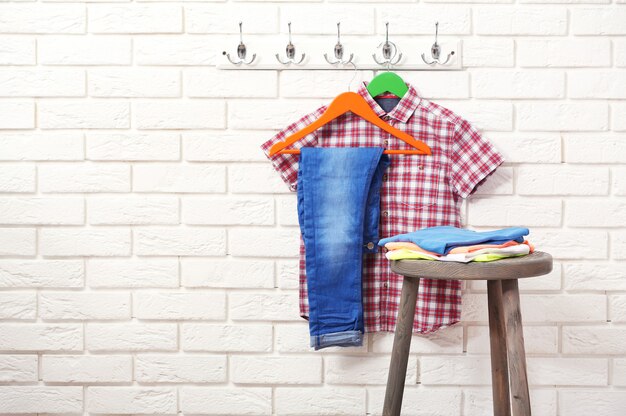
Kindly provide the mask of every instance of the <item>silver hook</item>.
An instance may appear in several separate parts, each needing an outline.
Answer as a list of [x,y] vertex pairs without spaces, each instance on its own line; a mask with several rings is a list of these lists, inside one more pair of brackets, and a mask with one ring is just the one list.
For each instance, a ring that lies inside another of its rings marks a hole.
[[395,65],[400,62],[403,53],[399,53],[394,63],[394,60],[398,51],[397,47],[394,43],[389,41],[389,22],[386,22],[386,31],[385,42],[378,45],[378,49],[382,47],[382,54],[384,60],[380,61],[377,59],[376,54],[372,54],[374,61],[380,65],[386,66],[388,71],[389,71],[391,65]]
[[451,51],[443,62],[440,61],[441,49],[438,43],[438,22],[435,23],[436,29],[435,41],[431,48],[431,53],[433,60],[430,62],[427,61],[424,53],[421,54],[422,59],[426,64],[431,65],[437,64],[444,65],[450,60],[451,56],[455,54],[455,52]]
[[286,47],[286,52],[287,60],[283,61],[280,59],[279,54],[275,54],[277,60],[282,64],[287,65],[292,63],[294,64],[298,64],[302,63],[306,55],[303,53],[299,61],[296,62],[294,58],[295,58],[296,51],[295,47],[292,42],[291,37],[291,22],[288,23],[289,38],[289,42]]
[[233,61],[230,56],[230,54],[223,50],[223,55],[225,55],[230,62],[235,65],[239,65],[243,64],[248,65],[252,63],[256,57],[254,53],[249,61],[245,61],[246,56],[247,52],[246,46],[243,42],[242,31],[242,22],[239,22],[239,26],[240,42],[237,48],[237,53],[239,60],[237,61]]
[[327,62],[331,64],[346,64],[351,63],[353,57],[353,53],[351,53],[349,59],[346,61],[343,60],[343,46],[340,40],[340,22],[337,23],[337,43],[334,48],[334,55],[336,59],[334,62],[330,61],[326,52],[324,56]]

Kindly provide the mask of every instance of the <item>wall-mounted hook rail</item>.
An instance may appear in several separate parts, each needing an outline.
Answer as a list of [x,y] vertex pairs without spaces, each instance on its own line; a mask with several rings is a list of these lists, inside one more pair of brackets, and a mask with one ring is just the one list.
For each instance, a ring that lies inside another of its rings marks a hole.
[[448,54],[446,59],[442,62],[440,61],[441,49],[440,45],[438,43],[438,22],[436,22],[435,25],[436,26],[435,41],[431,48],[432,61],[430,62],[427,61],[424,53],[421,54],[422,59],[426,64],[431,65],[440,64],[438,65],[443,65],[447,64],[455,53],[455,51],[452,51]]
[[242,22],[239,22],[239,26],[240,42],[237,48],[237,53],[239,60],[235,61],[231,59],[230,54],[225,51],[222,52],[232,64],[237,65],[245,64],[246,65],[250,65],[254,61],[256,57],[256,53],[254,53],[249,61],[246,61],[247,50],[246,46],[243,41],[242,32]]
[[328,63],[333,64],[343,64],[343,65],[351,63],[355,54],[351,53],[349,59],[344,61],[343,59],[344,49],[340,39],[340,21],[337,24],[337,42],[334,48],[334,52],[335,60],[334,62],[329,59],[327,53],[324,53],[324,57]]
[[305,54],[303,53],[299,61],[295,61],[296,49],[292,42],[291,35],[291,22],[288,22],[289,41],[286,47],[286,55],[287,59],[284,61],[280,58],[278,53],[275,55],[277,60],[283,65],[296,64],[301,64],[305,58]]
[[389,22],[386,22],[386,30],[385,41],[377,46],[382,49],[383,60],[381,61],[378,60],[375,53],[372,56],[375,62],[380,65],[385,66],[389,69],[391,65],[395,65],[399,63],[402,58],[402,53],[398,53],[397,47],[394,43],[389,41]]

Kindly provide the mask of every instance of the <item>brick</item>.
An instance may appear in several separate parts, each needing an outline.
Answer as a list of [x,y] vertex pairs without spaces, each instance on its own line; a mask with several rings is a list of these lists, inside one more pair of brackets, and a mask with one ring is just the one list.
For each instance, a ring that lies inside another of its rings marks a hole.
[[129,229],[108,227],[89,228],[85,229],[65,227],[59,227],[55,228],[45,228],[40,231],[39,242],[40,253],[45,256],[123,256],[130,255],[131,238]]
[[614,200],[606,200],[602,201],[591,199],[571,199],[566,202],[565,219],[565,223],[572,227],[618,227],[626,225],[626,201]]
[[83,347],[83,332],[81,324],[50,324],[30,323],[28,324],[0,324],[0,350],[7,351],[80,351]]
[[279,292],[268,294],[263,293],[233,292],[230,293],[228,302],[229,308],[229,315],[232,320],[269,320],[278,321],[301,320],[296,311],[298,310],[298,295],[293,291],[289,293]]
[[87,350],[92,351],[175,351],[177,348],[177,325],[174,323],[87,323],[85,331],[85,345]]
[[88,160],[127,161],[159,161],[178,160],[180,157],[180,138],[177,133],[161,132],[148,133],[88,133],[86,141],[86,155]]
[[[131,47],[131,38],[120,36],[84,36],[80,37],[70,36],[46,36],[38,39],[38,51],[39,63],[45,65],[130,65],[132,56]],[[107,53],[102,53],[102,51],[107,51]]]
[[0,228],[0,256],[34,256],[36,253],[36,228]]
[[96,288],[140,288],[151,287],[155,288],[166,287],[178,287],[178,262],[176,258],[168,259],[99,259],[91,258],[86,261],[88,287]]
[[258,100],[238,100],[229,102],[228,117],[228,127],[234,129],[248,129],[253,130],[274,129],[286,126],[301,118],[303,114],[307,114],[327,103],[320,99],[313,100],[309,99],[299,99],[277,100],[260,99]]
[[[299,71],[284,71],[280,72],[279,81],[280,97],[298,98],[296,97],[308,98],[312,97],[329,99],[334,97],[345,90],[349,84],[354,91],[357,85],[364,79],[371,79],[375,72],[362,70],[355,74],[354,71],[336,70],[326,70],[322,71],[314,70],[301,70]],[[402,76],[407,82],[406,73],[397,73]],[[347,48],[343,54],[348,54]]]
[[3,369],[0,373],[0,381],[5,383],[16,382],[25,382],[36,383],[38,379],[38,355],[32,355],[21,354],[17,355],[9,355],[3,354],[0,358],[0,367]]
[[277,286],[282,289],[297,289],[299,286],[299,260],[278,260],[277,263]]
[[420,96],[431,100],[469,98],[469,74],[462,72],[448,73],[446,78],[446,73],[438,71],[420,71],[422,72],[409,71],[403,72],[399,71],[398,74],[407,82],[418,87]]
[[608,326],[582,327],[579,326],[573,327],[564,326],[562,332],[563,352],[574,354],[616,354],[623,355],[626,351],[626,328]]
[[430,356],[420,357],[420,369],[419,382],[423,385],[487,385],[491,383],[490,362],[489,357],[463,356],[448,356],[444,357]]
[[[489,139],[502,155],[508,163],[530,163],[534,164],[553,163],[561,163],[561,136],[554,133],[525,133],[520,137],[513,136],[509,134],[499,133],[501,134],[490,134]],[[502,166],[496,172],[500,171]]]
[[180,391],[180,408],[184,413],[197,414],[206,413],[207,409],[214,413],[236,415],[269,414],[272,412],[272,389],[268,387],[266,388],[252,387],[238,387],[183,387]]
[[58,133],[48,132],[46,133],[32,133],[16,134],[8,133],[0,135],[0,160],[82,160],[84,155],[83,144],[83,135],[80,133]]
[[[314,348],[310,346],[308,341],[310,338],[309,327],[306,321],[300,320],[299,323],[279,324],[274,324],[276,350],[280,353],[303,353],[314,352]],[[331,354],[336,353],[359,354],[367,353],[367,336],[364,336],[363,346],[337,347],[328,347],[316,352],[316,354]]]
[[263,138],[269,139],[272,135],[271,131],[264,132],[252,131],[248,132],[244,131],[221,131],[216,133],[208,132],[183,132],[183,149],[184,159],[190,161],[239,161],[243,162],[254,161],[261,161],[265,162],[267,160],[260,147]]
[[622,231],[612,231],[611,234],[611,258],[618,259],[626,259],[626,233]]
[[[36,293],[14,292],[0,292],[0,304],[2,304],[2,310],[0,310],[0,319],[25,319],[32,320],[36,319],[37,304]],[[2,377],[2,373],[0,373],[0,378]],[[4,368],[1,365],[0,368]]]
[[622,386],[626,385],[626,359],[613,359],[613,372],[612,370],[613,377],[613,384],[615,385]]
[[153,36],[136,38],[134,44],[135,60],[138,65],[153,65],[157,66],[168,65],[175,65],[179,66],[190,65],[215,65],[216,60],[215,52],[214,38],[208,36],[198,35],[192,36],[176,35]]
[[81,97],[85,95],[85,71],[72,69],[54,70],[13,69],[0,71],[0,96],[7,97]]
[[223,166],[207,164],[190,164],[168,163],[161,163],[157,164],[137,164],[133,166],[133,191],[138,192],[199,193],[204,193],[225,192],[226,188],[226,172]]
[[[459,388],[450,389],[430,388],[423,386],[413,386],[407,385],[404,389],[401,414],[408,415],[417,415],[422,414],[426,415],[439,416],[454,415],[461,414],[462,392]],[[368,387],[367,390],[368,403],[367,407],[370,414],[382,414],[385,392],[386,389],[382,387]]]
[[84,224],[84,205],[83,198],[29,197],[6,197],[0,199],[0,223],[5,224],[31,224],[35,225],[44,224],[52,225],[73,224]]
[[521,195],[607,195],[609,186],[609,172],[607,168],[591,166],[559,165],[547,165],[539,167],[535,166],[531,167],[522,166],[518,168],[517,175],[517,192]]
[[[606,67],[611,65],[611,47],[609,39],[595,38],[572,38],[570,39],[521,39],[517,40],[517,61],[519,66],[525,67]],[[581,50],[588,51],[584,54],[579,54]]]
[[497,170],[490,175],[489,179],[478,187],[474,195],[513,195],[513,167],[500,166]]
[[145,292],[133,293],[133,317],[140,319],[177,320],[225,320],[226,298],[224,291],[204,292],[153,292],[155,291]]
[[619,295],[618,294],[609,296],[609,319],[613,322],[626,322],[626,295]]
[[496,101],[439,101],[438,103],[448,108],[457,114],[470,122],[479,130],[502,131],[511,131],[513,127],[513,107],[511,103]]
[[607,4],[611,2],[611,0],[521,0],[522,3],[534,3],[545,4],[543,3],[552,4],[583,4],[587,3],[592,4],[598,4],[602,3]]
[[288,357],[278,356],[258,356],[239,355],[230,357],[231,375],[231,381],[235,383],[266,384],[321,384],[322,380],[322,358],[313,356]]
[[146,97],[179,97],[181,94],[181,89],[180,72],[175,69],[101,69],[97,70],[90,70],[88,74],[88,87],[89,95],[93,97],[123,97],[127,98]]
[[87,164],[77,163],[57,163],[55,164],[48,164],[39,166],[38,171],[39,187],[41,192],[54,192],[58,193],[69,192],[126,192],[130,191],[130,167],[128,164],[114,163],[91,163]]
[[[391,36],[396,34],[411,35],[415,34],[426,35],[432,35],[434,30],[433,23],[441,18],[442,8],[437,6],[429,7],[420,7],[409,5],[399,5],[392,8],[380,7],[377,11],[377,33],[385,34],[385,22],[389,21]],[[452,9],[447,7],[445,12],[450,11],[445,20],[440,20],[439,33],[447,35],[470,34],[471,20],[469,7],[457,5]]]
[[44,355],[42,359],[41,376],[42,380],[47,383],[128,383],[132,381],[132,357],[129,355],[125,356],[119,355],[91,355],[77,355],[73,356],[69,355]]
[[565,81],[565,73],[561,71],[529,70],[522,71],[500,70],[481,70],[472,72],[472,88],[473,96],[483,98],[501,98],[530,99],[553,98],[560,98],[564,97]]
[[626,131],[626,104],[621,102],[612,102],[611,105],[612,130],[619,131]]
[[[324,381],[329,384],[386,384],[389,368],[389,358],[385,356],[383,357],[363,357],[341,356],[328,356],[324,358],[325,370]],[[414,356],[409,356],[405,380],[405,384],[416,384],[417,361]]]
[[224,230],[220,229],[211,229],[200,227],[188,227],[184,228],[166,227],[155,227],[153,228],[135,228],[134,241],[134,253],[138,255],[147,255],[160,256],[164,255],[177,256],[222,256],[226,254],[226,234]]
[[[243,28],[244,34],[275,33],[278,31],[278,10],[276,6],[265,4],[260,5],[248,4],[207,4],[198,3],[185,5],[185,28],[187,33],[226,34],[238,34],[238,21],[244,22]],[[264,19],[257,19],[262,15]]]
[[0,192],[35,192],[35,183],[36,173],[34,165],[24,164],[5,164],[0,166]]
[[322,9],[315,4],[311,4],[303,5],[299,4],[297,5],[284,5],[280,7],[280,31],[285,34],[288,29],[287,22],[292,22],[292,32],[295,34],[319,34],[336,35],[336,26],[328,24],[327,18],[330,14],[338,21],[342,22],[342,34],[374,34],[375,10],[372,8],[359,7],[358,5],[328,5]]
[[181,33],[183,30],[183,20],[182,9],[180,6],[172,4],[161,4],[141,5],[136,4],[122,5],[115,5],[108,4],[104,5],[90,5],[88,13],[88,22],[89,32],[96,33],[122,33],[126,34],[155,33]]
[[331,388],[327,387],[317,388],[303,388],[279,387],[275,389],[275,408],[277,413],[283,415],[312,415],[321,416],[366,414],[365,407],[365,389],[354,387]]
[[533,244],[539,249],[547,252],[557,259],[603,259],[607,258],[608,246],[607,232],[596,230],[569,230],[565,229],[557,232],[553,230],[535,230],[533,233]]
[[192,97],[221,98],[242,98],[273,97],[277,97],[277,72],[260,70],[250,71],[230,71],[218,70],[214,68],[194,68],[183,71],[184,86],[185,96]]
[[519,226],[521,223],[528,227],[533,226],[537,227],[544,226],[561,226],[562,206],[561,199],[517,198],[495,199],[475,198],[469,203],[468,210],[468,222],[475,226]]
[[258,260],[234,260],[230,259],[226,260],[221,259],[183,258],[181,261],[181,285],[187,287],[224,288],[270,288],[274,287],[274,265],[272,261]]
[[83,406],[83,388],[80,386],[0,386],[0,412],[7,414],[18,413],[78,413],[82,412]]
[[122,129],[130,127],[130,107],[129,103],[120,101],[106,100],[107,101],[42,101],[38,103],[38,124],[43,129],[100,129]]
[[[567,163],[626,163],[626,138],[622,137],[589,135],[584,134],[582,135],[570,135],[564,137],[564,158]],[[618,180],[618,175],[613,178]]]
[[[443,328],[432,333],[426,334],[413,334],[410,349],[410,353],[425,354],[450,354],[463,352],[463,328],[460,326],[451,326],[453,327]],[[372,352],[379,353],[391,353],[392,349],[394,334],[381,332],[372,335]]]
[[299,225],[297,211],[297,198],[292,195],[288,196],[280,197],[276,199],[277,211],[278,223],[281,225],[288,225],[297,226]]
[[35,65],[36,61],[36,52],[35,39],[34,37],[9,35],[0,36],[0,65]]
[[462,62],[464,67],[513,67],[515,58],[514,51],[514,39],[498,38],[486,38],[482,37],[476,39],[468,38],[463,40],[463,47]]
[[607,385],[608,376],[607,359],[583,358],[578,358],[533,357],[528,359],[528,377],[530,385],[569,385],[573,386],[580,385],[596,385],[598,386]]
[[153,196],[148,197],[106,197],[88,198],[87,205],[88,222],[95,225],[128,224],[134,224],[138,225],[147,224],[179,224],[179,218],[178,208],[179,204],[178,198],[166,196],[165,197]]
[[564,389],[559,391],[559,407],[561,414],[569,416],[582,416],[592,414],[600,414],[604,416],[621,416],[626,405],[626,395],[621,391],[582,390]]
[[79,5],[19,4],[4,4],[0,10],[0,32],[9,33],[34,33],[38,34],[57,33],[84,33],[86,26],[86,11],[84,7]]
[[86,411],[91,413],[102,414],[118,413],[123,414],[177,414],[177,394],[175,388],[157,387],[115,387],[91,386],[86,388]]
[[226,364],[227,366],[226,356],[203,356],[199,355],[185,356],[159,355],[138,355],[135,359],[135,378],[139,383],[213,383],[226,382]]
[[101,292],[95,293],[71,292],[43,292],[39,294],[39,316],[45,320],[80,320],[97,319],[101,320],[110,319],[129,319],[131,316],[130,295],[126,293],[105,293]]
[[[555,326],[534,326],[526,325],[523,329],[526,354],[558,354],[558,328]],[[467,353],[474,354],[490,354],[490,349],[489,329],[488,326],[469,326],[467,329]]]
[[297,229],[282,229],[252,228],[250,227],[245,229],[235,228],[229,230],[229,254],[237,256],[247,257],[251,256],[272,257],[297,257],[299,252],[299,242],[300,236]]
[[626,41],[618,38],[613,38],[614,56],[614,62],[617,67],[626,67]]
[[606,103],[598,102],[522,102],[517,105],[518,115],[517,122],[520,131],[602,131],[608,129],[608,107]]
[[[491,388],[476,389],[472,388],[470,389],[464,389],[464,416],[482,416],[493,412],[493,398]],[[557,394],[556,390],[540,389],[530,389],[530,402],[532,414],[551,416],[557,416]]]
[[[540,295],[522,294],[521,299],[521,309],[524,323],[595,322],[606,322],[606,295],[570,295],[566,297],[559,295]],[[462,321],[488,322],[486,294],[466,294],[462,300]]]
[[272,349],[272,325],[265,324],[251,325],[212,324],[204,323],[192,323],[186,322],[181,324],[181,345],[183,351],[235,352],[270,352]]
[[289,193],[289,188],[281,178],[280,174],[275,170],[271,164],[267,162],[263,164],[238,164],[229,166],[228,170],[229,190],[233,193]]
[[4,101],[0,103],[0,129],[31,129],[35,127],[35,109],[33,101]]
[[153,101],[139,102],[135,104],[134,112],[135,122],[138,129],[219,129],[225,127],[225,119],[226,109],[224,101],[208,100],[194,100],[192,101]]
[[565,35],[567,32],[567,10],[562,8],[526,7],[513,6],[509,7],[502,7],[482,6],[473,9],[474,24],[476,29],[476,34],[483,35]]
[[82,261],[72,260],[9,260],[5,259],[0,261],[0,287],[7,288],[51,288],[74,287],[82,287],[84,284],[84,267]]
[[593,98],[622,99],[626,98],[626,71],[611,71],[589,70],[571,71],[568,75],[568,96],[572,98]]
[[626,35],[626,28],[623,21],[626,21],[626,10],[622,8],[612,8],[608,7],[600,8],[592,8],[586,7],[584,8],[574,8],[571,12],[571,23],[572,33],[576,35]]
[[225,225],[270,225],[274,224],[274,202],[272,198],[230,198],[182,198],[182,222],[186,224]]

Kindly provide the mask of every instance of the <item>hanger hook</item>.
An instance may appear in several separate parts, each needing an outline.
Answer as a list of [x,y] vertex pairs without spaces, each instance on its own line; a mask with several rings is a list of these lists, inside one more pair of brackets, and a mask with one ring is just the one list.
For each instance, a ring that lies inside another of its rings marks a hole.
[[324,53],[324,56],[327,62],[331,64],[346,64],[351,63],[354,55],[352,52],[348,60],[343,60],[343,56],[344,50],[343,46],[340,40],[340,22],[337,22],[337,43],[334,48],[334,55],[336,59],[335,61],[331,61],[328,57],[328,53]]
[[451,58],[455,53],[454,51],[451,51],[443,62],[440,59],[441,52],[441,48],[438,42],[438,26],[439,22],[435,23],[436,30],[435,37],[435,41],[431,48],[431,54],[433,59],[430,62],[428,62],[424,53],[421,54],[422,59],[425,63],[429,65],[433,65],[437,64],[444,65],[448,63]]
[[250,60],[246,61],[247,50],[246,46],[243,41],[242,28],[242,23],[240,20],[239,25],[240,42],[237,48],[238,61],[236,61],[231,58],[230,54],[225,51],[222,52],[232,64],[237,65],[245,64],[246,65],[250,65],[254,61],[256,57],[256,53],[253,54]]
[[389,22],[386,22],[386,30],[385,41],[377,46],[382,49],[383,60],[379,60],[376,56],[376,54],[371,54],[375,62],[380,65],[386,67],[389,72],[390,66],[398,64],[402,58],[402,53],[398,53],[397,47],[394,42],[389,41]]
[[355,63],[350,60],[348,63],[349,64],[351,64],[354,68],[353,76],[352,77],[349,83],[348,90],[349,91],[351,91],[351,87],[352,83],[356,77],[357,73],[357,67]]
[[279,53],[275,54],[276,59],[282,64],[285,65],[294,64],[298,64],[302,63],[306,55],[304,52],[298,62],[295,60],[296,50],[295,45],[293,45],[291,37],[291,22],[288,22],[288,37],[289,41],[286,47],[286,61],[281,60]]

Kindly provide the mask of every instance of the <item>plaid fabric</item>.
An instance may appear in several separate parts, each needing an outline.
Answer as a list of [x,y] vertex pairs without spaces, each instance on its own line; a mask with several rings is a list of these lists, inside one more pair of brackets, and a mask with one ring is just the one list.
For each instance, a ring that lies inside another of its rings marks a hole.
[[[366,90],[367,82],[362,82],[358,90],[376,113],[386,122],[428,144],[432,150],[432,155],[390,155],[391,165],[384,176],[381,194],[380,238],[413,231],[425,227],[444,225],[461,227],[460,205],[503,161],[503,157],[470,123],[448,109],[420,97],[412,85],[396,106],[387,114]],[[392,272],[382,249],[380,253],[364,254],[362,279],[365,332],[394,331],[401,292],[403,277]],[[411,149],[408,145],[352,113],[346,113],[298,141],[291,147],[314,146],[342,147],[347,146],[380,146],[390,149]],[[442,280],[420,279],[413,331],[419,333],[428,333],[460,321],[461,307],[461,282],[457,280],[446,281]],[[293,192],[297,188],[298,155],[278,154],[270,158],[268,154],[271,146],[316,120],[328,107],[322,106],[279,131],[261,146],[276,170]],[[299,282],[300,316],[308,320],[308,303],[303,244],[300,240],[300,277]]]

